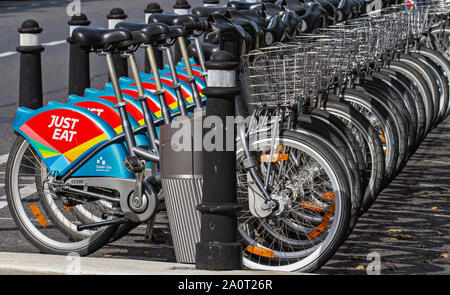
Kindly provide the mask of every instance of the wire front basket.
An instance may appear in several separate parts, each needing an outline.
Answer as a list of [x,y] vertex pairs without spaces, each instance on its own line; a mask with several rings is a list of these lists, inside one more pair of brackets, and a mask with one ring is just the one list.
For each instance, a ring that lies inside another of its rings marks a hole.
[[318,59],[319,52],[313,48],[301,48],[295,44],[278,44],[270,47],[254,51],[242,57],[244,78],[248,92],[250,104],[270,106],[290,106],[296,104],[299,99],[309,97],[314,92],[314,88],[318,81],[321,77],[320,68],[317,63],[321,59]]
[[242,56],[243,81],[246,85],[250,104],[262,106],[291,106],[315,98],[320,91],[335,85],[336,80],[343,81],[354,70],[367,68],[381,57],[383,53],[392,51],[409,42],[411,37],[418,38],[428,29],[432,26],[433,18],[448,17],[450,10],[450,0],[431,0],[423,4],[400,4],[369,13],[363,17],[317,30],[319,34],[303,34],[284,44],[275,44],[270,47],[256,50]]

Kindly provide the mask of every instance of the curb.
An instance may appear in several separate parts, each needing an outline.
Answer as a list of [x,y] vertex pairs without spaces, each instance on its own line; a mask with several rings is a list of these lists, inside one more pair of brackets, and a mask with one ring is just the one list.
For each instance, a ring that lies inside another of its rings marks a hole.
[[0,252],[0,274],[9,274],[52,275],[152,275],[290,275],[296,275],[293,273],[266,271],[242,270],[230,271],[214,271],[196,270],[194,265],[151,261],[147,261],[127,259],[117,259],[99,258],[37,254],[10,253]]

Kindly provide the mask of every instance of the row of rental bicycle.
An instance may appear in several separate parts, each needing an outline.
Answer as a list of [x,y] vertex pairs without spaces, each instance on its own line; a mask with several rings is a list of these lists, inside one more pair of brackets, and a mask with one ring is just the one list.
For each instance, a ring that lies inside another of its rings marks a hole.
[[[313,272],[330,259],[352,231],[360,216],[368,210],[382,191],[400,172],[430,131],[447,118],[450,111],[449,93],[450,89],[450,5],[448,0],[431,1],[331,0],[281,0],[259,2],[229,1],[225,7],[195,7],[190,14],[156,13],[149,16],[147,23],[121,22],[112,30],[95,27],[79,27],[72,31],[71,40],[82,49],[105,57],[110,80],[102,90],[86,89],[83,96],[71,95],[66,103],[51,102],[38,110],[19,108],[13,125],[17,138],[11,150],[6,169],[6,190],[10,212],[22,234],[43,253],[89,255],[108,243],[118,240],[142,222],[153,226],[156,213],[164,208],[164,190],[161,184],[160,127],[205,108],[208,100],[201,92],[212,80],[204,64],[220,50],[228,51],[240,63],[236,80],[242,91],[236,102],[236,114],[250,119],[236,126],[236,159],[237,197],[242,209],[238,214],[238,233],[244,267],[252,269]],[[139,50],[145,51],[151,69],[150,73],[139,72],[134,53]],[[115,60],[118,56],[127,60],[131,70],[130,78],[117,76]],[[162,69],[158,68],[155,57],[162,51],[168,64]]]

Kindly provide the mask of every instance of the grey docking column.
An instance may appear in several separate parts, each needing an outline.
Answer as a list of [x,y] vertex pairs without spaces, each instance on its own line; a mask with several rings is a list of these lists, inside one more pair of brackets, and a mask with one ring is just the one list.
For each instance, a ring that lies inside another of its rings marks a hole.
[[[148,20],[150,16],[154,13],[162,13],[163,11],[158,3],[148,3],[147,7],[144,12],[145,12],[145,23],[148,23]],[[164,69],[163,55],[162,51],[155,47],[154,53],[158,68],[159,69]],[[151,73],[151,69],[149,61],[147,56],[145,56],[145,73]]]
[[44,47],[40,45],[39,36],[43,30],[35,20],[26,20],[18,30],[20,34],[20,46],[16,49],[20,55],[20,75],[19,98],[19,106],[35,109],[43,106],[42,75],[42,67],[41,54],[44,50]]
[[213,151],[208,151],[203,146],[203,196],[202,203],[196,207],[201,213],[201,240],[196,245],[196,268],[206,270],[234,270],[242,268],[242,248],[238,240],[238,228],[237,213],[241,210],[241,206],[237,203],[236,156],[234,133],[232,131],[232,148],[227,145],[228,137],[226,118],[235,116],[235,99],[240,93],[240,88],[236,86],[238,63],[230,53],[225,51],[217,51],[206,64],[208,71],[208,87],[202,91],[207,98],[206,119],[211,116],[221,117],[223,124],[203,126],[203,136],[210,132],[217,134],[223,134],[223,146],[217,146]]
[[90,65],[89,52],[83,50],[77,45],[72,42],[71,36],[74,29],[80,26],[89,26],[90,22],[87,17],[83,14],[73,16],[69,22],[68,22],[70,30],[69,39],[68,37],[67,41],[70,45],[69,60],[69,95],[74,94],[81,96],[83,96],[85,89],[90,87]]
[[[113,8],[107,16],[108,22],[108,28],[111,29],[115,29],[116,24],[125,20],[127,17],[123,9],[119,8]],[[128,66],[127,61],[126,59],[121,57],[120,54],[113,54],[113,59],[116,70],[117,75],[119,78],[122,77],[128,77]]]

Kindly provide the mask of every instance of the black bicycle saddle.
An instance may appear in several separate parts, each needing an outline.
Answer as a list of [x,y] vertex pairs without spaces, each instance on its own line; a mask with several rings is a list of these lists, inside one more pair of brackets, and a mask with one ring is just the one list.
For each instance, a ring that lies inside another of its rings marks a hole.
[[263,45],[264,33],[263,29],[259,26],[255,22],[251,20],[238,10],[230,9],[222,15],[232,20],[234,24],[238,25],[244,28],[245,31],[250,34],[252,42],[250,44],[250,49],[252,50],[258,48]]
[[170,45],[171,41],[172,41],[179,37],[185,37],[186,35],[186,31],[185,33],[184,27],[180,26],[171,26],[169,27],[168,28],[168,32],[165,34],[163,34],[159,35],[159,36],[155,42],[159,43],[160,44],[165,44]]
[[246,10],[261,9],[261,7],[265,4],[262,2],[258,2],[254,3],[242,1],[229,1],[227,5],[227,7],[229,7],[238,10]]
[[208,17],[208,21],[213,24],[214,28],[218,33],[218,37],[214,38],[220,43],[220,49],[230,52],[233,56],[238,57],[242,54],[247,52],[252,42],[250,34],[241,26],[236,24],[233,24],[232,21],[223,15],[218,13],[213,13]]
[[269,16],[273,16],[278,15],[283,12],[285,11],[282,7],[273,3],[263,3],[262,7],[261,9]]
[[334,5],[328,0],[315,0],[327,11],[328,15],[328,25],[333,25],[337,23],[338,19],[337,11],[337,7]]
[[[200,47],[203,52],[203,53],[205,60],[209,60],[214,52],[216,52],[220,50],[220,45],[210,43],[206,42],[202,42]],[[191,57],[194,57],[197,61],[198,59],[198,53],[197,48],[194,44],[190,44],[188,47],[188,52]]]
[[327,11],[318,3],[316,2],[308,2],[305,6],[307,10],[305,14],[301,16],[302,20],[306,23],[306,27],[302,32],[306,33],[310,33],[314,32],[317,28],[321,27],[325,27],[327,23],[328,15]]
[[150,15],[148,19],[148,23],[163,23],[170,26],[172,25],[176,25],[181,26],[188,23],[198,22],[199,20],[197,16],[191,14],[185,15],[180,15],[173,13],[156,13],[151,15]]
[[298,0],[280,0],[278,4],[282,7],[289,9],[294,11],[300,16],[304,15],[307,11],[305,7],[305,3],[302,2]]
[[117,44],[124,41],[132,39],[132,35],[130,31],[123,29],[116,29],[108,30],[103,28],[97,27],[93,27],[81,26],[74,29],[72,33],[72,41],[79,46],[89,50],[89,49],[110,51],[117,47]]
[[150,23],[150,24],[135,22],[121,22],[116,25],[116,28],[121,28],[126,29],[130,31],[141,31],[145,32],[149,35],[150,39],[150,44],[154,44],[159,39],[161,35],[169,33],[169,28],[166,24],[160,23]]
[[[125,49],[134,46],[144,44],[149,44],[152,40],[152,36],[147,32],[142,30],[140,31],[131,31],[132,38],[131,39],[122,41],[118,43],[115,47],[120,50],[121,49]],[[137,47],[133,49],[136,51]]]
[[227,11],[228,8],[226,7],[196,7],[192,9],[191,13],[199,18],[205,18],[209,16],[210,14],[215,13],[222,13],[226,11]]

